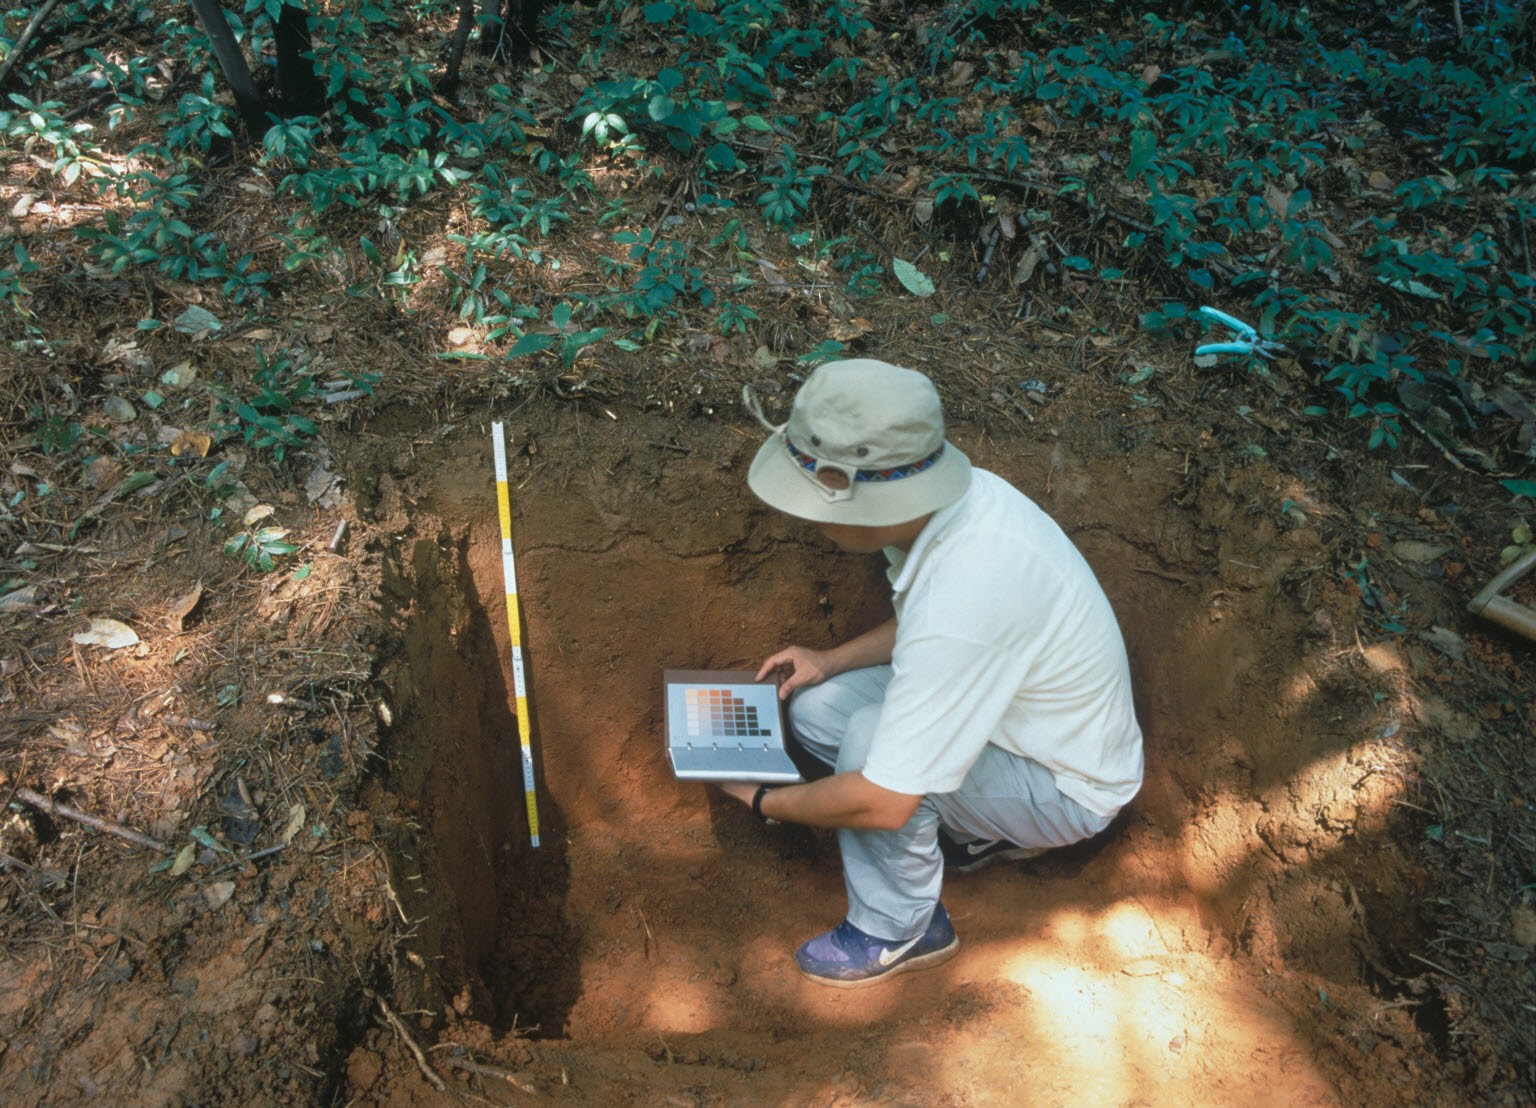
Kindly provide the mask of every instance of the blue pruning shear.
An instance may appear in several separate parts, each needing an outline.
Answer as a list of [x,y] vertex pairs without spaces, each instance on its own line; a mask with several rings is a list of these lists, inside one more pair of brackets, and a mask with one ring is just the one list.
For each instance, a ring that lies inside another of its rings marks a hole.
[[1203,316],[1211,322],[1224,325],[1237,335],[1237,341],[1206,344],[1198,347],[1195,352],[1197,356],[1212,356],[1225,354],[1254,355],[1271,359],[1284,348],[1283,344],[1262,338],[1250,325],[1211,307],[1201,307],[1196,314]]

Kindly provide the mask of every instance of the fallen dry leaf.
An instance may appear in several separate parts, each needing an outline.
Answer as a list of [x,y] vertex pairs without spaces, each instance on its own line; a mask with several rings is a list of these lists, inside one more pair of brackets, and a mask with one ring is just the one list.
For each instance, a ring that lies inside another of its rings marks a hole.
[[174,438],[171,445],[172,455],[179,458],[186,456],[206,457],[212,443],[211,437],[207,434],[199,431],[183,431]]
[[1531,948],[1536,947],[1536,909],[1526,905],[1520,905],[1512,909],[1511,936],[1516,943],[1524,947]]
[[1412,540],[1394,542],[1390,548],[1395,556],[1405,561],[1417,564],[1425,564],[1433,561],[1451,550],[1450,546],[1438,545]]
[[177,632],[184,630],[186,620],[197,606],[205,592],[200,580],[191,591],[176,601],[169,610],[167,620],[170,630]]
[[122,465],[110,458],[103,456],[95,459],[86,468],[86,479],[93,489],[101,489],[114,484],[122,477],[124,470]]
[[0,598],[0,612],[10,613],[34,610],[44,598],[45,594],[41,586],[33,584],[24,586],[13,591]]
[[227,903],[234,893],[235,883],[231,881],[223,881],[214,883],[203,888],[202,893],[210,909],[215,910]]
[[1015,267],[1011,280],[1012,287],[1018,287],[1029,281],[1044,254],[1044,246],[1039,242],[1034,242],[1021,257]]
[[83,645],[98,645],[114,650],[133,645],[140,641],[138,636],[132,628],[116,620],[103,618],[92,619],[89,630],[73,635],[73,642]]

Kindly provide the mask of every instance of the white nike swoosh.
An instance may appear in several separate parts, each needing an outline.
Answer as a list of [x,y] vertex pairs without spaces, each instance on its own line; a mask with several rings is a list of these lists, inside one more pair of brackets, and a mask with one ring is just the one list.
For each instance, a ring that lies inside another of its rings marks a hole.
[[991,849],[997,845],[996,841],[984,841],[980,842],[974,842],[967,844],[967,851],[968,855],[973,856],[983,853]]
[[902,956],[918,942],[922,936],[918,936],[896,947],[881,950],[877,958],[878,964],[884,967],[890,965]]

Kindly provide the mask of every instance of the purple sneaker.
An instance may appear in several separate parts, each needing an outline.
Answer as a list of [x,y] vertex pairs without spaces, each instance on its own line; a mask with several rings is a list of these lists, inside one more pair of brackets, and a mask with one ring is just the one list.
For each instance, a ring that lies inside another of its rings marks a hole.
[[902,941],[884,940],[868,935],[845,920],[834,929],[803,944],[796,953],[797,964],[805,975],[820,984],[841,988],[856,988],[872,985],[894,974],[935,965],[947,960],[959,950],[959,941],[944,906],[939,903],[924,934],[913,939]]

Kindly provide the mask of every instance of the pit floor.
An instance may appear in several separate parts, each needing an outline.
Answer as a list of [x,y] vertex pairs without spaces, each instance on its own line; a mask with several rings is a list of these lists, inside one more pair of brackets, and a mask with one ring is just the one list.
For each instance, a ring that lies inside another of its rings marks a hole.
[[[1278,494],[1269,470],[1192,474],[1184,457],[1147,445],[1121,453],[1062,438],[1002,441],[960,426],[950,433],[975,462],[1016,482],[1063,525],[1100,576],[1126,635],[1147,743],[1147,781],[1137,801],[1102,841],[948,880],[943,894],[963,943],[952,962],[863,991],[828,990],[798,976],[794,945],[839,921],[845,904],[834,836],[801,828],[764,826],[705,787],[673,781],[663,753],[661,675],[665,668],[747,668],[788,642],[828,646],[883,619],[887,607],[877,560],[846,556],[750,499],[741,478],[759,435],[727,420],[701,421],[681,449],[662,418],[571,413],[513,438],[510,485],[538,770],[542,847],[529,849],[514,718],[487,419],[439,429],[377,469],[371,509],[388,541],[386,580],[398,650],[386,673],[400,717],[387,745],[391,769],[373,798],[380,812],[408,805],[418,832],[401,862],[430,904],[395,983],[424,1013],[446,1013],[448,1039],[523,1052],[531,1036],[547,1078],[536,1097],[493,1081],[475,1091],[514,1103],[1017,1104],[1326,1104],[1404,1099],[1417,1079],[1412,1016],[1374,987],[1368,958],[1411,939],[1403,860],[1392,831],[1402,736],[1386,722],[1413,714],[1400,657],[1340,636],[1349,609],[1316,531],[1278,528],[1249,506]],[[392,1069],[358,1047],[347,1093],[368,1100],[429,1103],[436,1096],[405,1063]]]

